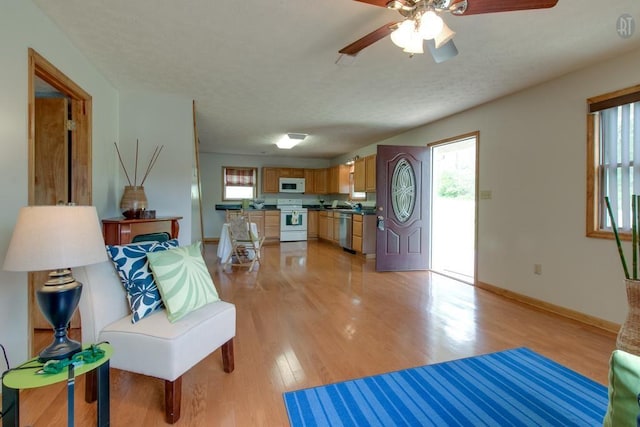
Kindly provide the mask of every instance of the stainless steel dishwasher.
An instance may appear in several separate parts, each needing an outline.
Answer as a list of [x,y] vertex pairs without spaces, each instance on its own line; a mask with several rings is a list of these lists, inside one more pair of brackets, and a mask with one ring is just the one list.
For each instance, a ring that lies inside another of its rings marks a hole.
[[339,215],[339,243],[341,247],[348,251],[353,252],[352,245],[352,214],[348,213],[341,212]]

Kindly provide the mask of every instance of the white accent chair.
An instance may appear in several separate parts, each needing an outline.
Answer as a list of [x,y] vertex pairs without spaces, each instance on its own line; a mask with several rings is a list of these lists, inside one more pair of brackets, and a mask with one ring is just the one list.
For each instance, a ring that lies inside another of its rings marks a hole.
[[[82,341],[88,343],[107,341],[113,346],[114,351],[110,361],[110,367],[159,378],[165,381],[165,415],[167,423],[174,424],[180,417],[182,375],[217,349],[221,348],[224,372],[234,371],[233,339],[236,328],[236,312],[234,304],[218,301],[204,306],[174,323],[169,322],[164,308],[133,324],[124,288],[111,261],[74,269],[74,275],[79,282],[84,283],[79,307],[81,315]],[[87,377],[85,400],[94,401],[96,396],[95,375]]]

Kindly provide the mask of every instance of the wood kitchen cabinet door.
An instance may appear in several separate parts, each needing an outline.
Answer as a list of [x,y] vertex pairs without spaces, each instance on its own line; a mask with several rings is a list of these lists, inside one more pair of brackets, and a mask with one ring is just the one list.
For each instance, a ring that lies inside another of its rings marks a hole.
[[314,239],[318,238],[319,231],[318,227],[319,211],[313,211],[309,210],[307,216],[307,237],[310,239]]
[[314,176],[315,194],[328,194],[328,176],[327,171],[329,170],[325,168],[323,169],[314,169]]
[[371,155],[366,157],[365,158],[365,190],[363,191],[370,192],[376,192],[376,155]]
[[363,215],[352,215],[352,249],[358,252],[362,253],[362,246],[363,224]]
[[329,241],[333,241],[333,212],[321,211],[319,214],[319,237],[325,240]]
[[265,241],[279,241],[280,237],[280,210],[270,210],[264,212],[264,231]]
[[263,193],[278,193],[279,189],[279,176],[280,170],[279,168],[263,167],[262,172],[262,183]]
[[354,172],[353,177],[354,187],[354,191],[359,192],[364,192],[366,185],[366,174],[365,159],[361,158],[354,161]]
[[317,194],[315,182],[315,178],[314,169],[304,169],[305,189],[305,194]]

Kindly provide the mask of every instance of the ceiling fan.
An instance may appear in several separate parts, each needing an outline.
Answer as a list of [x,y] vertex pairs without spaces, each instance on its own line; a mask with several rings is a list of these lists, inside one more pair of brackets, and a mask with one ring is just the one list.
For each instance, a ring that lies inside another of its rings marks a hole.
[[443,20],[440,15],[446,12],[456,16],[536,9],[550,8],[556,5],[559,0],[355,0],[365,3],[398,11],[405,19],[388,23],[341,49],[338,53],[354,56],[367,47],[389,35],[394,43],[400,47],[411,56],[415,54],[424,52],[424,41],[437,64],[443,62],[457,55],[458,51],[453,42],[454,31],[449,28]]

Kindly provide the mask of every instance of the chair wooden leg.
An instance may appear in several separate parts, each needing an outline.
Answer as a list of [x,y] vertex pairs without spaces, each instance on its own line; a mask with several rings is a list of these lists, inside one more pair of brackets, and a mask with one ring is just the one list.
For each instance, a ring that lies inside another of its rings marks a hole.
[[97,401],[97,370],[95,369],[90,371],[85,374],[85,402],[90,403]]
[[223,363],[223,368],[225,372],[230,373],[234,370],[234,359],[233,342],[233,338],[232,338],[221,346],[222,357]]
[[165,380],[165,413],[166,423],[173,424],[179,420],[181,413],[181,393],[182,377],[179,377],[174,381]]

